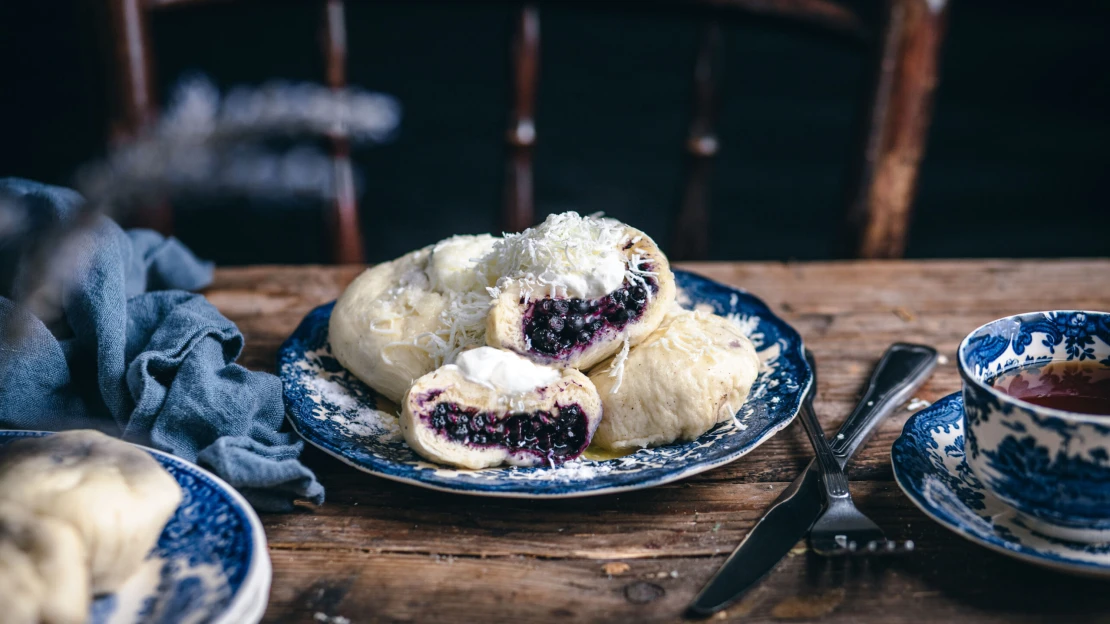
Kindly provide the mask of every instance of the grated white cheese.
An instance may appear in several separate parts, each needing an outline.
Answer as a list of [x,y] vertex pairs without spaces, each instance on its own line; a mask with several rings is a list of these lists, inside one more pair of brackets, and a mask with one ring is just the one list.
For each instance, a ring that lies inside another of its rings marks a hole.
[[757,349],[761,349],[764,341],[764,335],[760,332],[756,331],[761,321],[761,317],[754,315],[746,315],[733,312],[726,315],[726,318],[737,325],[740,329],[753,343]]
[[307,384],[313,395],[335,407],[339,411],[328,411],[321,406],[313,411],[317,418],[332,420],[345,428],[355,436],[373,437],[384,443],[401,441],[402,436],[397,415],[370,407],[350,392],[347,387],[335,380],[341,374],[324,373],[320,376],[308,378]]
[[[453,363],[463,350],[486,343],[486,320],[492,304],[509,285],[518,285],[525,304],[537,297],[599,298],[619,288],[626,281],[644,286],[649,299],[653,295],[645,279],[657,273],[639,268],[646,252],[635,247],[626,259],[622,246],[627,229],[620,221],[595,216],[583,217],[574,211],[551,215],[539,226],[498,239],[486,235],[453,237],[435,244],[425,269],[411,271],[402,277],[402,285],[419,285],[432,288],[446,298],[446,305],[440,315],[439,329],[387,344],[382,353],[383,361],[392,364],[388,354],[393,349],[414,348],[425,351],[437,367]],[[372,331],[385,334],[396,333],[389,318],[371,326]],[[405,297],[405,289],[398,287],[389,292],[398,297]],[[631,239],[633,246],[642,240],[642,235]],[[484,250],[486,255],[473,257]]]
[[470,290],[449,290],[442,293],[447,301],[444,308],[439,315],[439,328],[431,332],[424,332],[405,340],[388,343],[382,350],[382,360],[391,365],[387,351],[398,348],[414,348],[422,350],[431,357],[436,367],[454,362],[459,353],[469,347],[484,345],[486,341],[486,324],[488,313],[492,300],[482,287]]
[[607,370],[609,377],[616,377],[617,381],[611,389],[609,394],[616,394],[623,382],[623,377],[626,363],[630,350],[630,342],[628,336],[626,335],[620,352],[617,354]]
[[638,263],[627,262],[620,247],[625,235],[625,226],[616,220],[593,217],[583,217],[574,211],[550,215],[541,225],[517,234],[507,234],[479,264],[479,270],[495,285],[490,294],[499,293],[511,284],[517,283],[526,300],[533,295],[590,299],[600,297],[619,288],[626,278],[642,281],[647,272],[637,270]]

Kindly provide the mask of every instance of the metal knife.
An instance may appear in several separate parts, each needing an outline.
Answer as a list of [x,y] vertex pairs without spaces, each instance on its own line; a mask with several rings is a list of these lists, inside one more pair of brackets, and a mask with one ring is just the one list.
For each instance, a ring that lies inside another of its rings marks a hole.
[[[822,491],[818,472],[813,461],[778,498],[689,606],[688,616],[705,617],[725,608],[768,574],[796,543],[804,537],[823,509]],[[930,375],[936,365],[937,351],[931,347],[916,344],[896,343],[887,350],[873,372],[865,393],[832,442],[832,449],[842,467],[865,442],[880,420],[908,400]],[[816,392],[813,383],[807,392]]]

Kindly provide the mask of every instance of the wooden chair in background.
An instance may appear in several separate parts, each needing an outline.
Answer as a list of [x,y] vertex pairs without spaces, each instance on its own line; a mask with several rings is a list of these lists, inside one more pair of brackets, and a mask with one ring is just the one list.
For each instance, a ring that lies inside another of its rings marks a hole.
[[[694,71],[694,108],[686,146],[690,162],[670,255],[677,260],[694,260],[708,257],[709,189],[712,162],[720,143],[715,131],[721,66],[722,22],[732,12],[774,16],[801,22],[860,41],[873,51],[873,78],[867,103],[863,137],[855,158],[855,177],[844,219],[849,254],[865,258],[898,258],[904,253],[911,208],[930,118],[947,7],[947,0],[881,0],[880,20],[873,25],[847,6],[828,0],[669,0],[674,6],[702,5],[708,8]],[[513,100],[510,108],[502,227],[507,231],[518,231],[534,223],[533,149],[537,136],[535,113],[540,71],[540,7],[528,1],[521,6],[512,41]],[[204,1],[200,0],[109,0],[109,20],[116,80],[113,135],[126,137],[152,121],[156,113],[149,22],[150,11]],[[363,245],[347,142],[339,135],[329,141],[335,164],[337,192],[327,218],[333,262],[350,263],[363,261]],[[327,86],[341,89],[346,83],[346,32],[343,0],[317,0],[322,5],[322,36]],[[169,206],[144,213],[145,225],[169,233],[173,225]]]

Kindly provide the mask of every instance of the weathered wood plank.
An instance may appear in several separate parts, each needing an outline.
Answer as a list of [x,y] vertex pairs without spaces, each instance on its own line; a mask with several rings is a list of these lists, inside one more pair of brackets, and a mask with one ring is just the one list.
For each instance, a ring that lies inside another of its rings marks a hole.
[[[605,574],[607,561],[571,558],[501,557],[464,557],[436,554],[401,554],[349,549],[305,551],[276,548],[272,550],[275,572],[268,622],[312,622],[317,613],[348,618],[352,622],[417,622],[468,623],[484,621],[569,622],[679,622],[689,600],[722,562],[724,556],[627,560],[628,570],[616,575]],[[936,541],[937,547],[906,559],[868,562],[832,561],[808,554],[801,545],[757,589],[713,621],[756,622],[804,621],[909,623],[963,621],[992,622],[1103,622],[1110,603],[1102,582],[1062,575],[1022,564],[990,551],[972,548],[921,518],[923,538]]]
[[[669,486],[614,496],[543,502],[476,498],[432,492],[371,477],[310,448],[304,458],[328,487],[328,502],[318,508],[264,517],[275,569],[268,622],[311,622],[317,613],[363,622],[469,622],[478,620],[678,622],[684,605],[812,455],[801,428],[794,425],[737,462]],[[917,396],[930,402],[959,389],[954,350],[964,335],[979,324],[1014,312],[1063,308],[1110,309],[1110,261],[977,261],[697,264],[688,268],[756,293],[801,332],[819,364],[817,408],[826,429],[835,429],[851,409],[872,366],[887,345],[898,340],[931,343],[948,357]],[[1105,621],[1110,602],[1102,584],[1038,569],[977,547],[933,523],[912,506],[892,482],[888,450],[911,412],[902,409],[884,423],[848,471],[860,506],[894,536],[916,540],[919,552],[881,567],[837,569],[802,550],[782,563],[763,585],[722,619],[747,621],[814,620],[846,622],[974,621],[978,622]],[[251,368],[273,371],[277,348],[310,309],[335,298],[360,269],[356,267],[251,267],[219,270],[207,297],[242,328],[248,342],[241,361]],[[600,567],[615,560],[630,565],[629,571],[609,578]]]
[[[734,484],[722,481],[690,481],[627,494],[571,500],[537,501],[485,499],[425,491],[355,474],[351,479],[329,478],[329,502],[311,514],[269,515],[263,519],[272,548],[298,549],[353,548],[384,553],[435,553],[462,556],[508,556],[517,554],[550,558],[615,559],[704,556],[730,552],[787,484],[783,483]],[[859,506],[894,535],[910,538],[904,529],[908,511],[898,487],[889,482],[856,482],[852,487]]]

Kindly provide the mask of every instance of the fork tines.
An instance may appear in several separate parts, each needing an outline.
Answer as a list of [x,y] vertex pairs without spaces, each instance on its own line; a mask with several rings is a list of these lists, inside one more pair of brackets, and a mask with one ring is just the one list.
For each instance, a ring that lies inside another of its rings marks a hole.
[[833,544],[813,545],[814,551],[823,556],[835,557],[840,556],[902,555],[914,551],[915,545],[912,540],[901,541],[897,540],[873,540],[863,544],[847,540],[846,536],[837,535]]

